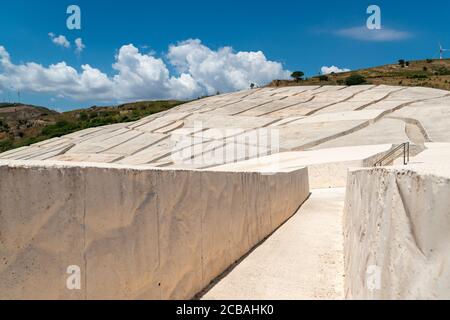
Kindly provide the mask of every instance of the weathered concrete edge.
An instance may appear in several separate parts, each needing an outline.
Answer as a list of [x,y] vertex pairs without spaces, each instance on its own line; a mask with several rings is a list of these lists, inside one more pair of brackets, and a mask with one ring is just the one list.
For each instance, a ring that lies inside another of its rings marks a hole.
[[450,254],[450,238],[448,231],[450,224],[450,216],[447,211],[450,206],[450,166],[411,165],[405,166],[374,168],[352,168],[349,172],[344,213],[344,247],[346,278],[345,283],[346,297],[352,299],[450,299],[450,269],[446,263]]
[[[18,298],[25,299],[187,299],[193,296],[291,216],[309,194],[307,169],[271,175],[252,173],[208,172],[90,164],[58,163],[46,164],[27,161],[8,161],[0,161],[0,210],[2,214],[2,233],[5,246],[0,249],[0,257],[9,263],[0,267],[0,296],[4,299]],[[90,271],[83,277],[82,291],[69,291],[65,288],[65,267],[76,263]],[[141,254],[134,254],[139,247]],[[46,275],[60,275],[55,278]]]
[[[21,167],[40,167],[44,168],[48,167],[59,168],[70,168],[74,167],[85,168],[122,169],[128,170],[143,171],[149,170],[156,171],[197,172],[214,172],[218,173],[231,172],[228,170],[222,170],[219,168],[211,168],[207,170],[202,169],[188,168],[157,167],[150,164],[138,165],[132,165],[112,163],[84,162],[63,161],[41,160],[24,160],[0,159],[0,166]],[[256,168],[251,170],[233,170],[237,173],[260,173],[266,175],[281,173],[288,173],[297,171],[302,168],[282,168],[275,170],[269,170],[262,168]]]

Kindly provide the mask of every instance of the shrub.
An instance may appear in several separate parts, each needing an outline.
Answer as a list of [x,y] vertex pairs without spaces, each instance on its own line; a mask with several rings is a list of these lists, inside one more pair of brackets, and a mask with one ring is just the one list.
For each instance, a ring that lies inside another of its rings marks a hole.
[[421,74],[415,74],[411,76],[406,77],[409,79],[427,79],[428,77],[427,75]]
[[321,81],[328,81],[329,79],[330,78],[326,75],[321,75],[317,78]]
[[300,71],[296,71],[292,73],[291,75],[292,79],[293,77],[298,83],[300,79],[301,81],[304,75],[304,72]]
[[88,116],[89,117],[87,113],[86,112],[82,112],[79,114],[79,118],[81,121],[85,121],[88,120]]
[[427,59],[426,61],[427,63],[431,63],[434,61],[431,59]]
[[440,75],[442,76],[446,75],[450,75],[450,69],[447,68],[443,66],[442,66],[438,68],[435,73],[436,75]]
[[358,74],[354,74],[346,78],[345,83],[349,86],[358,85],[362,84],[366,82],[366,80],[363,75]]
[[78,125],[74,123],[63,120],[64,121],[59,121],[55,124],[46,126],[42,131],[42,135],[44,135],[48,137],[49,138],[53,138],[62,136],[73,132],[79,129],[80,129]]
[[0,152],[4,152],[9,150],[13,148],[13,143],[11,139],[8,139],[4,140],[0,140]]
[[6,122],[1,119],[0,120],[0,131],[7,131],[9,130],[9,126]]

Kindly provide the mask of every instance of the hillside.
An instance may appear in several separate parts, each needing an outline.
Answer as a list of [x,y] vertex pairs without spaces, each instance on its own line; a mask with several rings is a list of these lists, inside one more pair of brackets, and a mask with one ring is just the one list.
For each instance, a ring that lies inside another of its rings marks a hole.
[[152,114],[167,110],[183,102],[177,101],[157,101],[147,102],[140,102],[130,103],[112,107],[94,107],[61,113],[43,107],[30,105],[16,104],[0,103],[0,153],[15,148],[32,144],[37,142],[67,134],[84,129],[117,123],[135,121]]
[[357,74],[363,76],[367,84],[373,84],[378,85],[382,84],[387,85],[416,86],[427,87],[446,90],[450,90],[450,59],[438,60],[430,60],[406,61],[403,67],[398,63],[342,73],[318,76],[299,81],[291,80],[287,81],[283,80],[275,80],[269,85],[272,86],[315,85],[345,85],[348,77]]
[[[315,85],[274,88],[263,88],[213,96],[181,105],[159,115],[153,115],[137,121],[81,131],[55,139],[47,143],[34,145],[11,154],[14,159],[110,163],[126,165],[149,165],[169,168],[210,169],[240,161],[249,157],[253,158],[260,154],[265,156],[277,151],[294,152],[361,146],[382,145],[382,150],[408,142],[411,146],[411,156],[423,150],[425,142],[450,142],[450,134],[448,127],[450,116],[448,109],[450,98],[450,91],[419,87],[389,86],[384,85],[324,86]],[[279,135],[275,144],[268,146],[267,139],[268,134]],[[342,149],[341,153],[331,154],[333,159],[351,154],[351,150]],[[52,127],[56,134],[60,134],[57,127]],[[254,168],[257,163],[250,163],[249,167]],[[0,157],[10,157],[7,152]],[[292,161],[298,161],[296,155]]]
[[[157,101],[153,102],[139,102],[110,107],[94,107],[61,113],[39,106],[0,103],[0,152],[27,145],[51,138],[60,136],[87,128],[116,123],[135,121],[152,114],[170,109],[182,103],[178,101]],[[318,76],[299,81],[291,80],[274,80],[268,87],[318,85],[346,85],[350,76],[359,75],[363,77],[364,84],[427,87],[439,89],[450,90],[450,59],[440,60],[429,60],[407,61],[403,66],[398,63],[348,72],[343,73]]]

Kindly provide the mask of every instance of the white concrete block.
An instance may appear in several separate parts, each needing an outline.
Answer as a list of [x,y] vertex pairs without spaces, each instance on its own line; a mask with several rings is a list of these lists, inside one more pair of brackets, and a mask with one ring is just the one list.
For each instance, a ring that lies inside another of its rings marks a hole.
[[345,252],[346,266],[346,290],[348,298],[357,299],[450,299],[450,269],[447,262],[450,251],[449,240],[450,217],[449,213],[450,203],[450,171],[448,166],[426,166],[417,166],[354,170],[349,175],[344,216]]
[[[231,172],[157,169],[145,166],[137,167],[109,164],[25,161],[0,161],[0,211],[1,215],[0,236],[0,299],[190,299],[293,214],[309,194],[307,168],[264,176],[261,172]],[[67,266],[76,265],[81,268],[81,290],[67,290]]]

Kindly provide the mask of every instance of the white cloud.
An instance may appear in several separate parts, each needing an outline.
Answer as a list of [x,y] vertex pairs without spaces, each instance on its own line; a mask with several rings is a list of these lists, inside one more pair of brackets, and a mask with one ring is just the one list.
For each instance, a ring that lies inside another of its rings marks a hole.
[[325,75],[333,73],[339,73],[351,71],[350,69],[344,68],[340,68],[333,65],[334,66],[326,67],[328,66],[323,66],[321,69],[321,73]]
[[53,33],[50,33],[48,34],[52,42],[58,46],[65,47],[63,48],[68,48],[70,47],[70,43],[64,35],[61,35],[57,36]]
[[413,36],[410,32],[392,29],[387,28],[370,30],[365,26],[360,27],[355,27],[338,30],[334,32],[338,35],[357,40],[382,42],[385,41],[395,41],[404,40]]
[[248,88],[251,82],[260,85],[267,83],[274,79],[287,79],[290,75],[289,71],[284,70],[281,63],[268,61],[262,51],[252,52],[234,52],[231,47],[225,47],[215,51],[203,45],[200,40],[193,40],[191,39],[169,47],[169,52],[167,56],[171,64],[176,67],[179,72],[184,72],[191,75],[206,91],[210,95],[217,91],[224,92],[233,91]]
[[78,38],[74,40],[76,48],[75,51],[77,54],[81,54],[82,52],[86,47],[83,42],[81,38]]
[[249,88],[251,82],[260,85],[266,84],[274,79],[289,78],[290,72],[284,69],[280,63],[267,60],[262,52],[235,52],[229,47],[222,48],[215,51],[203,45],[200,40],[188,40],[169,47],[167,58],[169,63],[177,70],[177,74],[171,74],[167,65],[162,58],[158,58],[152,53],[142,53],[132,44],[122,46],[115,57],[115,63],[111,66],[115,72],[112,76],[87,64],[81,66],[80,71],[62,61],[46,67],[34,62],[19,64],[14,64],[5,48],[0,45],[0,86],[39,93],[51,94],[56,96],[78,100],[121,101],[152,99],[186,99],[193,98],[206,94],[213,94],[218,91],[225,92]]

